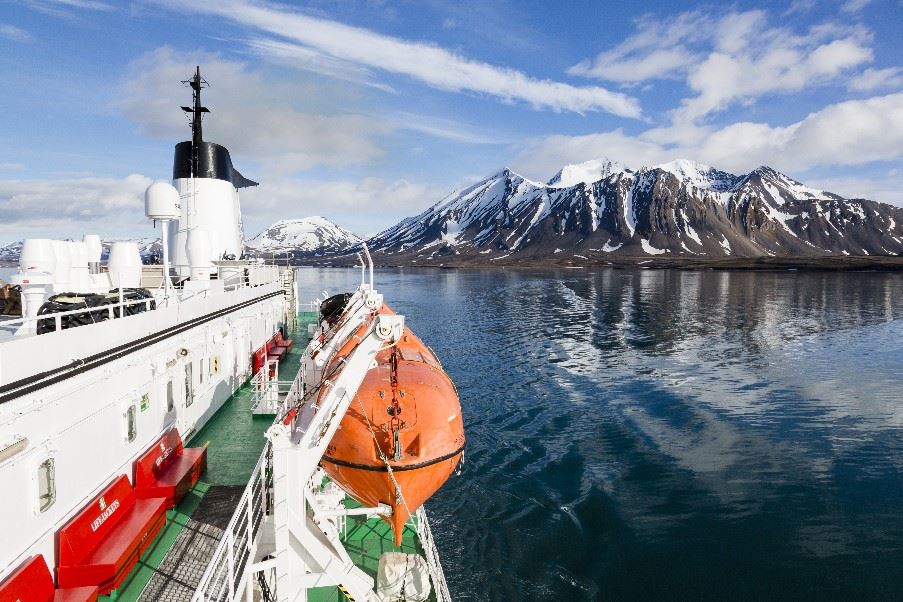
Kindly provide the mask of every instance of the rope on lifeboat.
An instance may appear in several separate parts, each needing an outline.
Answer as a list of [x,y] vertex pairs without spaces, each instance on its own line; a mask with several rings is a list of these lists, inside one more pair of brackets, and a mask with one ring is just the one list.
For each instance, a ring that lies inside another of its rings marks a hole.
[[[359,395],[355,395],[361,409],[361,412],[367,423],[370,432],[380,456],[386,466],[388,474],[395,488],[396,494],[396,503],[402,503],[408,515],[409,520],[414,518],[414,514],[410,510],[399,484],[395,478],[394,473],[387,457],[380,446],[374,430]],[[405,577],[402,582],[402,595],[404,599],[407,599],[404,592],[405,584],[408,573],[408,558],[405,554]],[[435,578],[432,574],[432,567],[430,567],[431,578],[435,582]],[[393,351],[393,358],[396,356]]]

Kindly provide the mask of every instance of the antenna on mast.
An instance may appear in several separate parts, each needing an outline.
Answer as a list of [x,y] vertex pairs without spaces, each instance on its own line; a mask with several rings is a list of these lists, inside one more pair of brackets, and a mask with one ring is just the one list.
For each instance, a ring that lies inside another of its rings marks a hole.
[[183,80],[182,83],[191,87],[193,91],[193,107],[183,106],[180,108],[184,111],[191,114],[190,122],[192,131],[192,143],[191,170],[192,176],[196,176],[198,171],[198,156],[200,144],[203,140],[202,129],[202,113],[210,113],[209,109],[201,105],[201,89],[209,86],[208,82],[201,77],[199,66],[196,66],[196,71],[192,78],[188,80]]

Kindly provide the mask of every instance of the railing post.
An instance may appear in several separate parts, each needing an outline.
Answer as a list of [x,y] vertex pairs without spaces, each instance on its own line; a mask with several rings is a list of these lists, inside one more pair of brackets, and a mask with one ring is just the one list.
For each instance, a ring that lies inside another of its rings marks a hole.
[[230,523],[226,536],[228,549],[227,558],[227,573],[229,597],[230,601],[234,599],[234,537],[232,527]]

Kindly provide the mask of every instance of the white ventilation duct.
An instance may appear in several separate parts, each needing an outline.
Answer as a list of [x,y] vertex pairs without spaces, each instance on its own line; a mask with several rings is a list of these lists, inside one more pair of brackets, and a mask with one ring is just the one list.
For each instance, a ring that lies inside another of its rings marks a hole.
[[85,245],[90,274],[100,273],[100,265],[102,254],[102,245],[100,237],[97,235],[89,234],[84,236],[83,241]]
[[54,241],[49,239],[25,239],[20,255],[19,264],[21,272],[45,272],[50,274],[54,273],[56,265],[56,257],[54,247]]
[[206,230],[201,228],[194,228],[188,234],[186,245],[186,252],[190,268],[190,276],[192,281],[202,281],[209,280],[212,267],[210,238]]
[[54,288],[55,292],[69,292],[69,283],[71,263],[71,256],[69,248],[69,241],[54,240],[53,243],[54,254],[56,259],[56,263],[54,271]]
[[133,242],[122,241],[112,243],[107,265],[110,276],[111,285],[115,288],[136,288],[140,286],[142,270],[142,264],[137,244]]

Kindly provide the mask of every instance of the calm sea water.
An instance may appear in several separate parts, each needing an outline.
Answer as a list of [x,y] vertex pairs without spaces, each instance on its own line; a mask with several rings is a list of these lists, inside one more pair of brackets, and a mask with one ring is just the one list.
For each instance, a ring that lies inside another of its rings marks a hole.
[[[465,467],[428,504],[449,584],[456,600],[579,600],[887,599],[903,597],[903,306],[903,276],[884,274],[754,273],[658,271],[538,272],[413,270],[377,271],[377,287],[439,356],[460,390],[468,439]],[[360,275],[354,270],[301,269],[302,297],[352,289]]]

